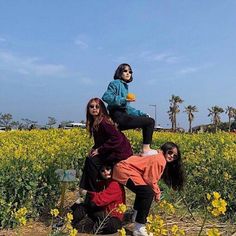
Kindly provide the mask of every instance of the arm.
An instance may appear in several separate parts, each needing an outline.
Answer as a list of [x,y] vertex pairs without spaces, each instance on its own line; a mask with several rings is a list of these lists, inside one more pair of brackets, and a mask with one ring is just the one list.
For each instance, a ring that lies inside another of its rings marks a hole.
[[117,199],[119,199],[122,194],[122,191],[118,182],[114,181],[111,181],[108,185],[106,189],[100,192],[90,192],[91,196],[91,201],[95,203],[97,206],[101,206],[102,207],[107,205],[113,202]]
[[131,115],[138,116],[149,116],[147,114],[130,106],[128,104],[127,106],[127,113]]
[[125,107],[127,103],[126,99],[127,98],[120,95],[122,94],[119,94],[119,85],[116,81],[112,81],[108,86],[108,87],[105,93],[103,94],[102,99],[104,101],[110,106],[121,106]]

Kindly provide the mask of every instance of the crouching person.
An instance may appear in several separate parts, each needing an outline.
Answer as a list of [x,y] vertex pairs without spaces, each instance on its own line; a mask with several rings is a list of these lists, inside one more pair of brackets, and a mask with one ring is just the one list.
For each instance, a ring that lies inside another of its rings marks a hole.
[[117,232],[122,226],[123,213],[118,212],[117,207],[121,204],[125,204],[125,191],[123,186],[116,181],[111,178],[112,174],[112,168],[109,166],[103,166],[100,170],[101,181],[98,181],[99,188],[103,187],[103,190],[99,192],[94,192],[88,191],[86,199],[84,203],[79,204],[75,203],[71,208],[72,209],[73,217],[72,226],[80,231],[81,229],[80,222],[83,220],[90,221],[90,226],[86,228],[87,233],[96,232],[99,226],[99,233],[106,234],[111,234]]

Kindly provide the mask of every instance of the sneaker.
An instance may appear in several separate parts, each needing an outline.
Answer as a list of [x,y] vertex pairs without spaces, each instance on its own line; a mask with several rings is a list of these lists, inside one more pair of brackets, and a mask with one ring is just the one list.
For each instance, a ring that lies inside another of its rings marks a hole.
[[139,229],[133,231],[133,236],[153,236],[153,233],[149,233],[148,235],[148,233],[145,226],[142,226],[144,227],[140,227]]
[[151,149],[149,151],[141,153],[141,156],[146,157],[144,156],[149,156],[158,154],[157,150]]

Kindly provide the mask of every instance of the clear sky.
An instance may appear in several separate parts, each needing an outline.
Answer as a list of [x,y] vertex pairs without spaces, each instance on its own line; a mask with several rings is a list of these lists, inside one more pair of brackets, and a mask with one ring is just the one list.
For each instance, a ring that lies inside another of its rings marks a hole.
[[[172,94],[180,96],[185,102],[180,106],[181,111],[177,117],[177,123],[184,128],[188,127],[187,116],[183,111],[185,106],[196,105],[199,111],[195,116],[193,126],[212,122],[208,115],[208,108],[217,105],[222,107],[231,106],[236,107],[236,0],[230,0],[145,0],[42,0],[38,1],[22,0],[0,0],[0,113],[12,113],[14,120],[25,118],[38,121],[39,125],[48,122],[48,116],[54,116],[58,122],[65,120],[73,120],[78,122],[85,119],[85,108],[88,100],[93,97],[101,97],[108,84],[113,78],[114,72],[118,65],[125,62],[132,66],[134,80],[129,85],[129,91],[136,94],[137,99],[134,106],[155,117],[153,104],[157,106],[157,123],[165,127],[171,127],[167,112],[169,108],[169,100]],[[223,113],[222,120],[227,122],[227,116]]]

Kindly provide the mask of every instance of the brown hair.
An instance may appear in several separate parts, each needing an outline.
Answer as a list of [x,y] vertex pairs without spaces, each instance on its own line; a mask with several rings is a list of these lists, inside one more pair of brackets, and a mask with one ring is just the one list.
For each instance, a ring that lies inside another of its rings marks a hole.
[[[90,99],[87,105],[86,112],[86,127],[90,134],[90,137],[93,136],[93,130],[98,130],[99,125],[103,119],[104,120],[106,121],[106,122],[111,124],[115,126],[116,127],[115,123],[114,123],[109,115],[105,105],[101,99],[97,98],[94,98]],[[92,102],[96,102],[99,106],[99,113],[97,117],[95,119],[90,113],[89,109],[90,105]]]

